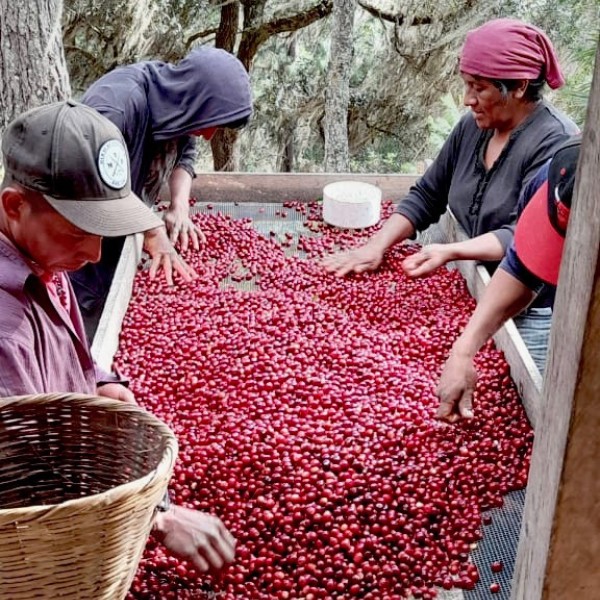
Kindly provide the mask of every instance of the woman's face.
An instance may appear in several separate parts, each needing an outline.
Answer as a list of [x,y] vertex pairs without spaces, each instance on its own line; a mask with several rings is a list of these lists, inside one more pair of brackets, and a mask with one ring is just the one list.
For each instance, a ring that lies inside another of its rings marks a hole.
[[522,90],[508,91],[508,96],[503,98],[501,91],[488,79],[467,74],[461,73],[464,84],[464,105],[471,109],[477,125],[481,129],[502,129],[512,126],[516,111],[522,97]]

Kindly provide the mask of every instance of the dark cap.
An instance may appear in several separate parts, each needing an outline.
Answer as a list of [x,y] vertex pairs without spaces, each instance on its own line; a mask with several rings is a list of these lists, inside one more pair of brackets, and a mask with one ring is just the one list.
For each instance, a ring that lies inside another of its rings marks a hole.
[[557,284],[567,226],[570,214],[581,141],[581,137],[574,137],[564,144],[557,150],[549,165],[547,181],[537,190],[519,218],[515,232],[515,247],[517,255],[526,268],[539,278],[553,285]]
[[120,236],[160,227],[164,223],[131,191],[129,158],[121,133],[117,127],[93,109],[72,100],[42,106],[22,114],[10,123],[2,139],[3,162],[6,173],[11,179],[27,188],[41,193],[52,207],[72,224],[89,233],[102,236]]

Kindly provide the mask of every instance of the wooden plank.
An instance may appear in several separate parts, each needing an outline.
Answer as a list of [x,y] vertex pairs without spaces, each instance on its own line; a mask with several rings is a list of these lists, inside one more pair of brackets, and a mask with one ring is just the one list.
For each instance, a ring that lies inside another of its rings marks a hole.
[[[542,377],[518,331],[513,321],[509,320],[497,333],[494,337],[497,347],[503,351],[511,370],[511,376],[517,387],[530,422],[535,429],[538,423],[541,409],[540,393],[542,382]],[[490,280],[490,276],[485,268],[474,261],[456,261],[456,266],[461,272],[473,297],[479,299]],[[446,240],[451,241],[461,241],[469,238],[449,210],[440,219],[440,227]]]
[[600,598],[600,272],[600,188],[598,184],[600,169],[600,47],[599,43],[575,190],[575,202],[571,213],[555,306],[549,358],[542,394],[544,406],[535,441],[511,600],[595,600]]
[[99,366],[110,372],[114,356],[118,348],[119,338],[122,322],[128,307],[132,292],[134,280],[141,257],[143,238],[141,234],[127,236],[123,249],[93,341],[91,348],[92,355]]
[[306,202],[322,197],[323,187],[329,183],[344,180],[361,181],[381,187],[383,200],[400,201],[417,179],[417,175],[373,174],[300,173],[220,173],[201,173],[192,183],[192,196],[202,201],[211,202],[282,202],[292,200]]

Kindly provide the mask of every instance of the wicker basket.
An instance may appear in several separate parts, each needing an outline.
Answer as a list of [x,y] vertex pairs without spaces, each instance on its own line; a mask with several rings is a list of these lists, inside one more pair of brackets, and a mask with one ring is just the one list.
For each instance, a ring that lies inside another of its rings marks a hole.
[[177,443],[171,430],[156,418],[137,406],[96,397],[70,394],[55,394],[17,397],[0,400],[0,599],[7,600],[53,599],[116,600],[124,598],[130,586],[150,531],[155,508],[165,493],[177,453]]

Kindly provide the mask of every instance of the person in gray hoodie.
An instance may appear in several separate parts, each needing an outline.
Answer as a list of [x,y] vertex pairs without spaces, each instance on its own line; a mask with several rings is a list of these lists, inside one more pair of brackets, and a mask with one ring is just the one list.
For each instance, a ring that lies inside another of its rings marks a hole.
[[[202,47],[192,51],[177,64],[155,61],[146,61],[114,69],[92,84],[80,101],[93,108],[111,121],[121,130],[127,146],[131,168],[132,189],[148,206],[156,203],[162,185],[167,183],[170,191],[170,205],[165,212],[165,226],[146,232],[143,245],[151,257],[150,277],[162,269],[170,285],[174,269],[186,282],[195,277],[195,273],[174,250],[173,244],[179,241],[183,251],[190,245],[197,250],[203,236],[189,218],[189,201],[196,157],[196,142],[199,135],[210,141],[217,128],[240,128],[248,122],[252,113],[252,102],[249,75],[240,61],[227,51],[210,47]],[[101,263],[87,266],[71,275],[73,286],[85,319],[88,335],[92,335],[102,310],[124,242],[124,238],[103,239]]]

